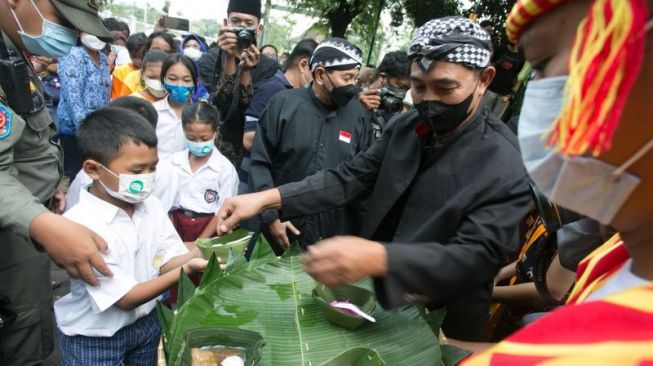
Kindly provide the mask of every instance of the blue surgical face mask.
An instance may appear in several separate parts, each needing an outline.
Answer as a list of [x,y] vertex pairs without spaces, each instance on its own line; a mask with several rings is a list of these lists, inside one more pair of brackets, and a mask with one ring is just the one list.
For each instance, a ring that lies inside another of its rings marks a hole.
[[164,81],[164,86],[166,90],[167,90],[169,94],[169,98],[177,104],[181,104],[186,103],[194,91],[195,87],[194,86],[174,85]]
[[519,119],[518,134],[522,158],[529,174],[537,186],[546,196],[550,198],[557,175],[563,164],[562,158],[551,149],[546,146],[546,137],[556,119],[562,110],[564,94],[564,88],[569,76],[562,76],[530,81],[526,89]]
[[200,142],[196,142],[186,139],[186,145],[190,153],[198,157],[203,157],[209,155],[214,149],[214,138],[210,139],[212,140]]
[[54,58],[59,58],[68,54],[73,46],[77,43],[79,33],[76,31],[45,19],[32,0],[32,4],[41,18],[43,22],[41,34],[37,36],[30,35],[25,32],[13,9],[10,9],[20,29],[19,34],[21,40],[29,52],[33,54]]

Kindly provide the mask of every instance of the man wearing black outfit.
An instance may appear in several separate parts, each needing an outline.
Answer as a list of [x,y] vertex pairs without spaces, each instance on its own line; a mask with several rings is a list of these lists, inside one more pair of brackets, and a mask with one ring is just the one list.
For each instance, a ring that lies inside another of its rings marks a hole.
[[[339,163],[350,160],[358,153],[368,148],[372,144],[371,128],[364,109],[355,97],[358,91],[354,84],[359,71],[362,52],[357,47],[340,38],[332,38],[321,43],[315,50],[310,61],[313,82],[309,88],[301,88],[280,92],[272,98],[259,121],[251,154],[250,186],[256,191],[266,190],[284,184],[301,180],[324,169],[335,168]],[[264,234],[280,247],[285,249],[295,238],[304,247],[321,239],[341,234],[357,232],[357,207],[339,208],[296,218],[291,222],[280,222],[277,210],[266,210],[262,215]],[[296,235],[288,239],[288,231]]]
[[[244,127],[247,116],[258,120],[258,108],[251,108],[252,105],[256,106],[267,103],[270,93],[257,93],[257,89],[271,80],[279,69],[278,63],[270,58],[262,57],[256,45],[256,36],[262,32],[264,26],[260,23],[261,17],[261,0],[230,0],[227,11],[227,16],[218,36],[218,47],[210,49],[202,55],[198,63],[201,78],[212,97],[212,102],[220,112],[224,120],[220,130],[223,141],[223,153],[237,168],[241,164]],[[239,46],[238,37],[235,31],[244,28],[250,30],[253,34],[254,43],[244,49]],[[261,101],[256,98],[266,99]]]
[[494,74],[490,61],[491,40],[488,34],[472,21],[458,16],[431,20],[416,31],[410,48],[412,95],[417,109],[392,119],[382,136],[371,148],[333,169],[327,169],[304,180],[259,193],[232,198],[224,203],[218,215],[218,233],[229,232],[242,220],[265,208],[280,209],[281,218],[291,218],[344,206],[371,192],[369,206],[360,231],[361,237],[334,237],[309,247],[304,259],[305,268],[316,280],[329,286],[355,282],[367,276],[373,277],[378,298],[384,306],[398,306],[417,302],[424,303],[430,308],[447,307],[447,314],[442,327],[448,337],[469,341],[482,341],[489,306],[493,278],[512,252],[517,249],[518,223],[530,206],[527,174],[522,162],[516,138],[507,127],[482,106],[481,99]]
[[515,86],[519,74],[525,63],[525,58],[522,52],[518,50],[517,45],[510,43],[507,46],[499,49],[494,54],[492,62],[496,70],[496,74],[486,93],[486,100],[491,111],[499,118],[503,118],[504,114],[508,107],[513,95],[516,91]]

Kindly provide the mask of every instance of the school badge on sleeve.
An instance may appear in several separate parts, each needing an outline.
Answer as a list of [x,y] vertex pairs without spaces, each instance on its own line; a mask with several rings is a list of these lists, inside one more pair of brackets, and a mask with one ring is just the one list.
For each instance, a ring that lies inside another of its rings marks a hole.
[[0,104],[0,139],[4,139],[10,135],[12,126],[12,112],[5,106]]
[[207,203],[213,203],[217,201],[218,197],[218,192],[214,190],[208,189],[205,191],[204,198]]

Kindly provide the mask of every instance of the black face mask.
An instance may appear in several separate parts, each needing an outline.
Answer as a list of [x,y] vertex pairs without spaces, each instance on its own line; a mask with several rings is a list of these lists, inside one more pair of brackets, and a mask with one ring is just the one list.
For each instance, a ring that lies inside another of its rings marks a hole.
[[469,115],[469,110],[474,97],[475,91],[474,91],[464,100],[457,104],[448,104],[438,101],[424,101],[415,106],[424,122],[428,123],[434,133],[440,134],[448,132],[459,126]]
[[[329,92],[332,103],[339,107],[343,107],[347,105],[359,92],[359,88],[354,85],[349,84],[349,85],[339,87],[335,87]],[[325,73],[331,84],[334,85],[332,81],[329,76]]]

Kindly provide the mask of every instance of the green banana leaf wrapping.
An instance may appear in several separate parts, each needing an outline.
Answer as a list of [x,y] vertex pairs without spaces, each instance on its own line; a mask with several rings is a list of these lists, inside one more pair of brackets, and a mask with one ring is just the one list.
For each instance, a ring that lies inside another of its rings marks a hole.
[[317,304],[325,318],[332,323],[350,329],[356,329],[365,324],[367,320],[363,318],[346,314],[332,307],[330,302],[345,300],[349,301],[367,314],[372,315],[376,305],[375,297],[372,291],[354,286],[342,286],[335,289],[331,289],[322,284],[318,284],[313,290],[312,295],[315,302]]
[[229,250],[233,248],[241,253],[244,253],[250,240],[254,233],[243,229],[239,229],[225,236],[206,239],[199,239],[194,243],[200,250],[205,258],[209,258],[213,253],[222,263],[226,262],[228,256]]
[[238,250],[230,249],[225,271],[216,270],[217,264],[215,258],[211,258],[210,265],[215,267],[206,270],[199,287],[194,289],[193,283],[182,278],[180,282],[180,293],[193,295],[184,299],[171,320],[169,311],[159,310],[168,366],[180,365],[184,352],[184,340],[189,331],[200,328],[222,327],[244,329],[259,333],[263,338],[265,344],[259,365],[296,365],[309,366],[332,365],[418,365],[423,366],[451,364],[453,357],[459,359],[467,355],[452,349],[452,357],[443,356],[437,337],[442,316],[441,311],[425,315],[416,307],[386,310],[377,305],[374,311],[375,323],[367,322],[354,331],[328,322],[311,294],[317,283],[304,271],[300,258],[298,246],[294,245],[281,258],[277,258],[267,243],[260,238],[248,262]]

